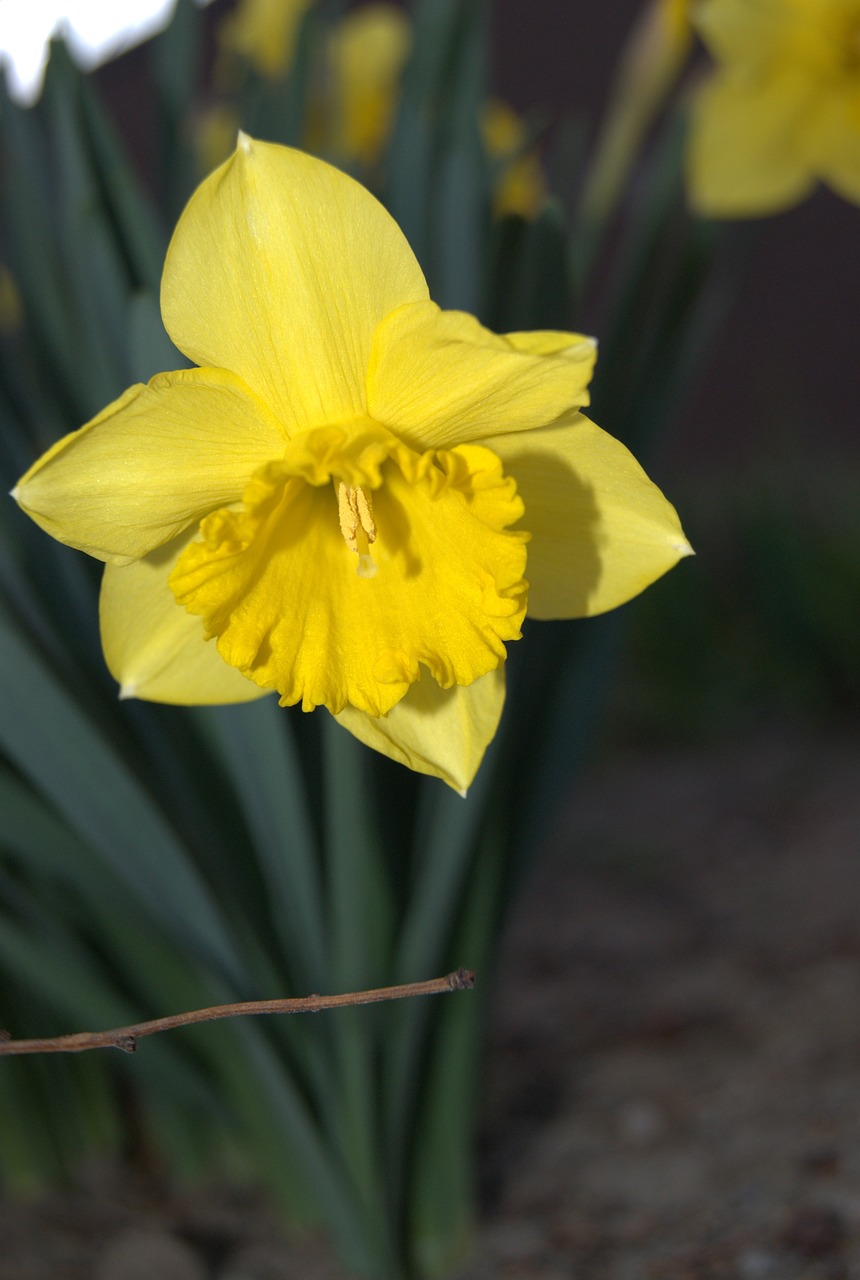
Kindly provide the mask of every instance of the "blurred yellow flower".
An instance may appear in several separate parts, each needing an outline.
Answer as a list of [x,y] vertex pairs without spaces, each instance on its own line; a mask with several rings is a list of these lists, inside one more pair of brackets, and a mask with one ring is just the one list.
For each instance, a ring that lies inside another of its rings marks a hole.
[[240,122],[236,108],[227,101],[215,103],[203,109],[194,118],[192,135],[198,177],[205,176],[226,160],[235,148]]
[[690,9],[692,0],[652,0],[652,4],[659,14],[659,20],[665,31],[665,41],[671,48],[681,50],[686,54],[691,42]]
[[366,189],[330,166],[301,152],[241,137],[235,154],[197,189],[177,225],[166,257],[161,296],[164,324],[177,346],[198,365],[132,387],[88,424],[59,441],[24,475],[13,496],[49,534],[106,562],[99,614],[105,657],[125,696],[182,704],[241,702],[277,689],[282,704],[325,707],[356,736],[395,759],[465,790],[495,732],[503,704],[505,645],[518,638],[526,607],[538,619],[596,614],[635,595],[689,551],[675,512],[623,447],[582,416],[596,345],[580,335],[552,332],[495,335],[466,313],[440,311],[398,226]]
[[[329,27],[322,54],[322,67],[309,106],[309,122],[303,143],[310,149],[368,171],[378,164],[388,144],[399,99],[400,82],[413,45],[412,22],[401,7],[381,0],[357,6]],[[533,219],[547,198],[547,188],[536,149],[528,146],[527,130],[521,117],[505,103],[490,99],[483,111],[480,124],[484,145],[490,159],[498,163],[499,175],[492,197],[496,214],[512,213]],[[222,26],[219,38],[222,47],[240,55],[263,74],[275,79],[290,70],[299,23],[314,0],[242,0]],[[213,106],[198,119],[195,143],[202,173],[224,160],[234,144],[238,121],[234,110],[225,104]]]
[[780,212],[806,197],[820,181],[848,199],[860,203],[860,0],[702,0],[692,9],[694,24],[717,62],[716,69],[695,102],[689,148],[689,182],[691,201],[702,214],[717,217],[746,217]]
[[412,37],[410,24],[404,12],[392,4],[376,3],[359,7],[347,14],[331,31],[327,51],[331,94],[330,145],[336,155],[370,166],[377,162],[391,130],[401,76],[411,49]]
[[299,27],[306,12],[312,7],[314,0],[240,0],[234,11],[225,18],[218,29],[218,40],[222,51],[240,55],[266,78],[274,79],[284,74],[292,64]]
[[546,183],[537,150],[528,144],[528,134],[522,118],[507,103],[491,98],[485,105],[481,118],[481,133],[485,149],[491,159],[500,163],[500,175],[493,194],[493,203],[495,215],[514,214],[529,219],[536,217],[547,198]]
[[11,335],[18,331],[22,326],[24,314],[23,302],[16,281],[4,263],[0,262],[0,335]]
[[[412,46],[411,23],[402,9],[393,4],[381,2],[361,5],[330,26],[322,55],[321,76],[314,85],[306,143],[315,151],[324,151],[367,168],[377,163],[388,140],[397,103],[400,78]],[[300,22],[315,0],[242,0],[221,26],[218,37],[222,51],[238,55],[269,79],[286,76],[292,65]],[[235,130],[225,151],[222,125],[230,109],[214,108],[200,119],[196,142],[199,154],[219,164],[234,146]]]

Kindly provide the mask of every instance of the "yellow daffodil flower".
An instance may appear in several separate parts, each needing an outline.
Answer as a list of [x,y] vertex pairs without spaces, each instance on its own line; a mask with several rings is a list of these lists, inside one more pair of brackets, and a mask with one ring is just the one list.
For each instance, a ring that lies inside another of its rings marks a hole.
[[[412,46],[412,26],[402,8],[382,1],[359,6],[331,25],[322,52],[322,76],[310,105],[310,121],[306,142],[313,151],[326,151],[342,160],[368,168],[377,163],[389,138],[398,96],[400,79]],[[222,54],[239,56],[267,78],[278,79],[288,73],[292,65],[300,22],[312,6],[314,0],[242,0],[221,25],[218,36]],[[216,154],[222,142],[220,114],[202,118],[197,148],[203,156]],[[219,163],[228,153],[236,136],[234,130],[228,148],[217,155]],[[229,82],[223,57],[220,79],[225,84]]]
[[713,217],[746,217],[780,212],[808,196],[819,181],[846,198],[860,203],[860,0],[702,0],[693,10],[694,23],[718,64],[695,104],[689,151],[689,181],[692,204],[701,212]]
[[99,615],[105,658],[124,695],[179,704],[242,702],[276,689],[282,703],[326,708],[360,739],[414,769],[439,776],[461,791],[467,787],[497,726],[503,702],[505,646],[518,638],[526,606],[537,619],[596,614],[629,599],[689,552],[675,512],[622,446],[581,415],[595,354],[594,341],[559,331],[495,335],[466,313],[442,311],[430,301],[423,274],[396,223],[362,186],[332,167],[301,152],[241,137],[234,155],[198,187],[177,225],[165,262],[161,299],[164,324],[177,346],[197,365],[132,387],[84,427],[60,440],[24,475],[13,495],[49,534],[106,562]]
[[222,53],[238,54],[253,66],[263,76],[274,79],[284,74],[292,63],[299,27],[304,16],[312,6],[315,0],[242,0],[219,26],[218,39]]
[[233,150],[239,129],[239,116],[234,106],[227,101],[215,103],[196,113],[192,121],[192,140],[195,158],[195,168],[198,177],[204,177],[229,157]]
[[481,134],[485,149],[491,159],[502,162],[501,174],[493,194],[493,205],[496,215],[514,214],[529,220],[536,217],[547,199],[547,189],[537,150],[529,146],[526,127],[521,117],[507,103],[491,98],[485,105],[481,118]]
[[22,326],[24,314],[23,302],[16,281],[4,263],[0,260],[0,335],[11,335],[17,332]]
[[377,162],[390,134],[401,78],[412,44],[411,26],[405,12],[390,3],[373,3],[356,8],[334,26],[329,39],[327,53],[331,90],[330,144],[337,155],[369,166]]

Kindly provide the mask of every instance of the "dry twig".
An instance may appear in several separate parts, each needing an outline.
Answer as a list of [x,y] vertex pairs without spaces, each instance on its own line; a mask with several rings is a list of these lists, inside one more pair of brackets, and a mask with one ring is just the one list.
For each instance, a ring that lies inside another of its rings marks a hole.
[[45,1053],[77,1053],[97,1048],[112,1047],[131,1054],[136,1050],[138,1040],[157,1033],[197,1023],[225,1018],[266,1014],[314,1013],[319,1011],[468,989],[474,987],[476,975],[473,971],[460,968],[444,977],[420,982],[334,995],[323,996],[316,994],[304,997],[251,1001],[213,1006],[100,1032],[86,1032],[39,1039],[12,1039],[7,1032],[0,1030],[0,1056]]

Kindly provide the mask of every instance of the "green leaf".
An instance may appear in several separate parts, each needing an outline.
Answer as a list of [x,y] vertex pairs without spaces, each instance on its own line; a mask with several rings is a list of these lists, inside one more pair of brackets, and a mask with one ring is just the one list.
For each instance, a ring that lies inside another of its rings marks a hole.
[[258,1027],[248,1018],[236,1023],[233,1028],[254,1070],[257,1093],[264,1101],[263,1122],[282,1144],[288,1144],[289,1158],[285,1163],[281,1152],[281,1163],[287,1165],[288,1177],[279,1179],[283,1193],[288,1197],[296,1195],[290,1172],[298,1169],[301,1182],[313,1189],[316,1200],[348,1262],[359,1271],[372,1273],[378,1267],[379,1258],[371,1227],[366,1220],[357,1191],[334,1153],[329,1139],[323,1136],[312,1118],[291,1077]]
[[319,83],[326,70],[319,61],[328,26],[312,7],[301,18],[296,35],[293,59],[286,73],[273,80],[247,65],[238,99],[241,127],[252,135],[289,146],[306,146],[312,96],[319,92]]
[[462,890],[453,944],[464,965],[478,972],[478,989],[440,1001],[428,1052],[419,1112],[409,1150],[407,1216],[407,1232],[416,1273],[427,1277],[444,1275],[467,1255],[472,1246],[476,1219],[475,1150],[482,1056],[492,966],[499,930],[506,873],[499,823],[486,824],[468,884]]
[[[455,927],[474,858],[475,844],[484,816],[496,749],[492,744],[466,800],[447,789],[424,779],[418,815],[408,902],[402,915],[392,970],[392,981],[403,983],[439,976],[448,968],[468,964],[452,947]],[[427,1054],[441,1011],[433,1001],[410,1001],[394,1004],[385,1010],[384,1057],[382,1067],[384,1109],[383,1120],[389,1193],[399,1216],[407,1214],[409,1190],[408,1173],[420,1097],[426,1085]]]
[[5,96],[5,81],[0,77],[0,124],[4,170],[0,194],[8,265],[23,295],[28,325],[35,337],[34,347],[47,380],[75,397],[84,353],[78,333],[68,320],[73,314],[73,301],[63,258],[60,252],[50,214],[54,207],[49,185],[47,148],[38,129],[34,111],[25,112]]
[[487,208],[487,175],[478,132],[479,113],[484,96],[484,6],[481,0],[424,0],[415,8],[412,56],[406,68],[389,151],[385,199],[427,274],[431,295],[444,306],[477,304],[474,309],[481,310],[483,284],[484,234]]
[[567,255],[566,229],[561,208],[556,203],[547,203],[536,219],[528,220],[513,216],[502,219],[495,227],[495,254],[488,322],[492,328],[502,332],[536,329],[563,329],[569,324],[570,310]]
[[146,195],[113,126],[88,78],[84,76],[80,80],[78,91],[82,124],[100,197],[111,225],[115,228],[118,244],[126,260],[132,285],[157,292],[166,248],[166,236],[155,211]]
[[304,780],[293,742],[287,713],[273,698],[239,706],[221,708],[205,714],[240,801],[268,891],[266,906],[272,917],[297,990],[306,992],[323,990],[329,975],[328,933],[322,905],[321,856],[308,810]]
[[157,119],[156,155],[159,161],[162,192],[161,203],[170,226],[176,221],[191,192],[196,172],[193,152],[189,142],[188,122],[199,83],[203,43],[201,36],[202,12],[193,0],[179,0],[170,26],[149,42],[148,49],[150,54],[155,88],[154,103]]
[[133,382],[146,382],[158,373],[190,367],[190,362],[174,345],[165,330],[161,317],[157,293],[147,290],[139,290],[129,298],[127,323],[128,341],[128,360],[130,377]]
[[124,326],[127,296],[132,283],[100,199],[99,187],[83,131],[79,107],[80,71],[73,65],[64,43],[53,41],[41,104],[54,145],[52,172],[65,271],[70,284],[73,305],[65,324],[77,328],[85,359],[76,376],[86,387],[87,417],[122,392],[129,380],[125,359]]
[[152,800],[121,759],[14,626],[8,614],[0,608],[0,701],[5,708],[0,724],[0,742],[16,765],[55,805],[73,827],[135,891],[138,896],[181,944],[189,946],[241,990],[245,983],[242,966],[216,906],[188,855]]
[[[329,901],[330,979],[336,990],[358,990],[383,984],[386,973],[392,926],[391,892],[382,860],[382,845],[371,798],[367,750],[328,716],[322,725],[327,804],[325,816],[326,875]],[[386,1208],[381,1165],[380,1130],[375,1081],[375,1040],[380,1021],[378,1009],[343,1009],[330,1022],[337,1072],[337,1090],[324,1104],[324,1116],[331,1139],[341,1151],[377,1257],[391,1267],[397,1250]]]

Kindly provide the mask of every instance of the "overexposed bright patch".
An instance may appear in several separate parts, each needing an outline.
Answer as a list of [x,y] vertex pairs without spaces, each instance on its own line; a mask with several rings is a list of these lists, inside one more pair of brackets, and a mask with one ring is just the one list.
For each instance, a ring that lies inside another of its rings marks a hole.
[[[4,64],[9,92],[17,102],[31,104],[40,94],[47,57],[47,44],[52,35],[64,35],[76,62],[86,70],[92,69],[164,28],[172,16],[177,0],[90,0],[0,0],[0,63]],[[196,0],[202,5],[210,0]]]

